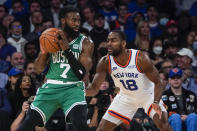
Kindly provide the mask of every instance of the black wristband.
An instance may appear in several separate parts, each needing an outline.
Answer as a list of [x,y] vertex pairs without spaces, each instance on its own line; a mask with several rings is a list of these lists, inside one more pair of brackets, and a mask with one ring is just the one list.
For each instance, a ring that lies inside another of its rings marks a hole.
[[68,56],[73,55],[71,49],[69,48],[64,51],[64,52],[66,56],[66,57],[70,57]]
[[68,60],[68,64],[69,63],[72,70],[79,80],[82,80],[85,75],[86,71],[82,64],[77,60],[73,54],[71,49],[69,48],[65,50],[64,53]]

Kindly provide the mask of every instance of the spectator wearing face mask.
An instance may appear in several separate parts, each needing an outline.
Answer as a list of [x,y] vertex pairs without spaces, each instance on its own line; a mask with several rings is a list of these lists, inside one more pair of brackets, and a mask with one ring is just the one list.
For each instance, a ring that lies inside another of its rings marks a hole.
[[15,21],[11,22],[10,26],[9,29],[10,27],[11,36],[7,39],[8,43],[15,47],[17,50],[17,52],[21,52],[24,56],[24,46],[27,42],[27,41],[24,37],[23,39],[22,32],[22,25],[20,21],[14,20]]
[[163,60],[163,42],[161,38],[159,37],[155,38],[154,38],[151,43],[150,48],[150,57],[154,65],[157,67],[160,65]]
[[159,17],[160,17],[159,22],[160,26],[164,29],[165,28],[167,23],[168,23],[169,19],[169,15],[165,12],[160,12]]

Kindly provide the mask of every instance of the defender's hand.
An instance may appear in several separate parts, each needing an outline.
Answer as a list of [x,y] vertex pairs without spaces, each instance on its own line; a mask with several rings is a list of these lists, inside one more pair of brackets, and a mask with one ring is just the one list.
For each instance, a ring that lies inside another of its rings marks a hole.
[[160,104],[154,103],[153,102],[152,107],[159,116],[159,119],[161,119],[162,113],[161,109],[159,105]]

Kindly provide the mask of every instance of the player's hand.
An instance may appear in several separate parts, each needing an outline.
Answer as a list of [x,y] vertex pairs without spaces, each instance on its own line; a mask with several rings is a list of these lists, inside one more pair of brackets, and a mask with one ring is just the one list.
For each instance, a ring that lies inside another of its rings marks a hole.
[[43,49],[42,44],[40,44],[40,53],[42,54],[46,54],[50,53],[46,50],[44,50],[44,47]]
[[162,113],[162,111],[159,105],[160,104],[154,103],[153,102],[152,107],[159,116],[159,119],[161,119]]
[[58,42],[59,46],[61,49],[63,51],[69,48],[68,40],[67,39],[67,35],[61,30],[59,30],[56,35],[57,39],[57,44]]

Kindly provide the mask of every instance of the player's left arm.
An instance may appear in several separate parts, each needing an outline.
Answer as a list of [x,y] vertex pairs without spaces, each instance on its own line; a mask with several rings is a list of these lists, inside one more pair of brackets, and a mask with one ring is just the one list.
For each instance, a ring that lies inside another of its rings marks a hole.
[[85,38],[82,44],[82,51],[79,58],[80,63],[82,64],[85,69],[86,72],[84,77],[83,80],[86,84],[86,86],[89,81],[89,71],[91,70],[92,66],[92,57],[94,49],[94,46],[92,42],[87,38]]
[[[72,51],[69,47],[68,41],[65,33],[61,29],[57,34],[58,39],[57,43],[58,43],[62,51],[64,51],[64,53],[67,58],[71,68],[74,73],[79,80],[83,80],[85,77],[87,71],[88,73],[91,67],[91,59],[94,45],[93,47],[93,45],[90,41],[89,39],[85,38],[82,44],[82,52],[81,52],[79,60],[76,59]],[[88,64],[90,65],[87,65]]]
[[162,84],[161,80],[159,76],[158,70],[156,68],[152,63],[149,57],[142,52],[140,51],[138,56],[137,65],[142,72],[143,73],[145,73],[148,78],[155,84],[154,93],[154,103],[157,103],[158,104],[162,96],[162,94],[164,90],[164,86]]

